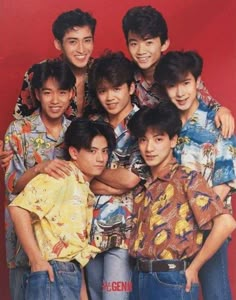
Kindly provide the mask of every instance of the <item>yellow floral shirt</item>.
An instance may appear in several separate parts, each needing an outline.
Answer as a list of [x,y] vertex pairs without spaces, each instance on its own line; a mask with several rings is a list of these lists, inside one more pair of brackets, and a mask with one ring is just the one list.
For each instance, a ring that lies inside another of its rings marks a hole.
[[86,265],[90,258],[94,256],[101,251],[94,246],[88,244],[88,238],[90,234],[91,224],[93,212],[94,194],[90,191],[89,184],[85,181],[81,172],[71,163],[73,170],[70,175],[60,179],[55,179],[45,174],[40,174],[28,183],[23,192],[18,195],[9,206],[17,206],[27,210],[31,213],[33,230],[40,250],[44,258],[48,260],[69,261],[75,259],[83,266]]

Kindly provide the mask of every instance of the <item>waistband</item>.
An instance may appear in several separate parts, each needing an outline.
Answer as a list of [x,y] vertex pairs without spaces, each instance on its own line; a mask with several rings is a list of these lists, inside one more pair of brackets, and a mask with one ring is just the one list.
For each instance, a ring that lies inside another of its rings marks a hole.
[[137,258],[136,261],[136,267],[138,271],[143,272],[162,272],[177,271],[186,270],[186,268],[190,265],[191,261],[189,259],[185,260],[154,260],[139,258]]

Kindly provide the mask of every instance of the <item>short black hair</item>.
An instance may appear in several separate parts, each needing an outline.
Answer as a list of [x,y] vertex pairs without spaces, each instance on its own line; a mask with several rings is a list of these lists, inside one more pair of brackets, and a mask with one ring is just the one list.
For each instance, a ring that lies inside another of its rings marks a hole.
[[65,135],[64,141],[65,145],[65,159],[70,161],[69,147],[71,146],[75,147],[78,151],[82,149],[90,149],[92,141],[96,136],[104,136],[107,141],[109,150],[110,152],[115,148],[116,144],[116,140],[113,128],[109,123],[102,121],[93,121],[83,118],[75,118],[71,123],[67,129]]
[[188,73],[190,73],[194,76],[195,80],[201,75],[203,66],[203,60],[201,56],[197,52],[193,51],[171,51],[166,54],[162,56],[156,68],[154,73],[154,77],[155,83],[160,91],[161,94],[165,94],[165,88],[168,86],[174,85],[179,82],[181,82],[185,78]]
[[54,60],[46,60],[46,61],[39,64],[34,65],[33,67],[34,71],[31,83],[33,90],[42,88],[44,84],[49,78],[53,78],[57,81],[60,88],[60,89],[65,90],[70,90],[74,88],[76,81],[76,79],[68,64],[61,60],[56,59]]
[[96,19],[92,17],[91,13],[85,12],[78,8],[73,10],[64,12],[58,16],[56,20],[53,22],[52,29],[53,34],[55,38],[61,42],[62,42],[64,36],[66,32],[70,29],[72,29],[77,26],[80,27],[88,26],[91,30],[93,37],[95,33],[96,23]]
[[132,135],[138,138],[145,136],[146,131],[150,128],[157,130],[161,133],[167,133],[170,139],[174,137],[175,135],[179,135],[182,125],[182,123],[178,109],[171,102],[167,100],[159,103],[155,107],[151,108],[147,107],[143,107],[137,112],[135,114],[130,120],[128,124],[128,127]]
[[128,36],[129,32],[135,33],[144,39],[145,38],[154,38],[159,37],[162,45],[165,43],[168,38],[168,29],[167,24],[162,14],[154,8],[149,5],[147,6],[137,6],[129,9],[123,18],[122,23],[123,32],[125,36],[126,42],[128,44]]

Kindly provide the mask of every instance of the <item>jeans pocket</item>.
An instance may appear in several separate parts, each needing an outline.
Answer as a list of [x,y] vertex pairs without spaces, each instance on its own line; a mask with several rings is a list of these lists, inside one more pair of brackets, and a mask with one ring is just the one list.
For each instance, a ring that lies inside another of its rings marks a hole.
[[184,273],[176,271],[173,272],[155,272],[151,273],[153,277],[159,284],[171,287],[181,288],[185,287],[186,282],[185,275]]
[[37,295],[37,300],[46,299],[47,299],[47,295],[50,284],[48,273],[47,271],[39,271],[37,272],[33,272],[28,274],[26,281],[26,286],[25,291],[26,299],[35,299],[35,295]]

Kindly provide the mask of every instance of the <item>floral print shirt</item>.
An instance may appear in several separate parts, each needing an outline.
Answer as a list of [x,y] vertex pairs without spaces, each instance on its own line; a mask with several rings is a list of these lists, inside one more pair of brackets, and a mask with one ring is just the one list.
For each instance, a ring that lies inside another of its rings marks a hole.
[[[189,120],[184,125],[179,136],[177,144],[174,150],[174,154],[180,164],[187,166],[201,173],[211,187],[223,184],[226,184],[230,186],[232,193],[236,188],[236,137],[234,136],[228,139],[224,139],[221,134],[220,129],[216,128],[214,120],[216,111],[205,104],[200,98],[198,108]],[[231,194],[230,192],[225,201],[225,203],[230,210],[231,208]]]
[[[11,123],[8,128],[5,135],[5,143],[4,150],[13,150],[13,157],[6,168],[5,177],[5,182],[7,203],[11,202],[16,196],[13,192],[14,187],[16,183],[26,170],[45,160],[51,160],[55,158],[63,159],[64,155],[64,135],[66,130],[70,123],[70,121],[63,117],[62,122],[62,130],[58,139],[57,140],[47,133],[47,131],[41,119],[39,111],[38,109],[31,116],[16,120]],[[7,262],[9,267],[20,266],[28,265],[28,260],[17,239],[15,231],[7,209],[5,210],[6,233],[6,248]]]
[[172,161],[168,170],[166,169],[153,181],[150,176],[145,185],[139,185],[135,193],[133,218],[134,224],[134,229],[131,234],[130,245],[129,249],[131,256],[152,259],[183,259],[190,258],[198,252],[202,246],[203,240],[202,230],[210,229],[212,225],[212,219],[217,216],[224,213],[230,213],[223,207],[223,203],[208,185],[203,177],[198,173],[186,167],[178,165],[175,160]]
[[[94,209],[94,216],[91,234],[91,240],[92,244],[98,247],[103,251],[116,247],[127,249],[128,247],[128,240],[130,236],[131,228],[131,215],[133,207],[133,193],[131,191],[120,196],[116,195],[97,195],[97,200]],[[138,109],[138,107],[134,105],[133,109],[125,119],[114,129],[116,137],[117,143],[116,149],[112,152],[107,168],[114,169],[121,167],[131,170],[142,178],[144,178],[144,164],[139,152],[136,140],[131,136],[127,126],[128,121]]]
[[100,250],[93,246],[89,245],[88,241],[90,233],[93,211],[93,204],[95,199],[94,194],[90,191],[89,184],[85,181],[81,172],[73,163],[71,163],[72,171],[70,175],[60,179],[56,179],[46,174],[41,174],[37,176],[28,183],[25,188],[13,201],[9,206],[16,206],[24,209],[30,212],[32,219],[32,224],[35,237],[43,258],[48,261],[52,260],[65,261],[70,261],[75,259],[80,263],[82,267],[86,265],[91,257],[94,257]]

